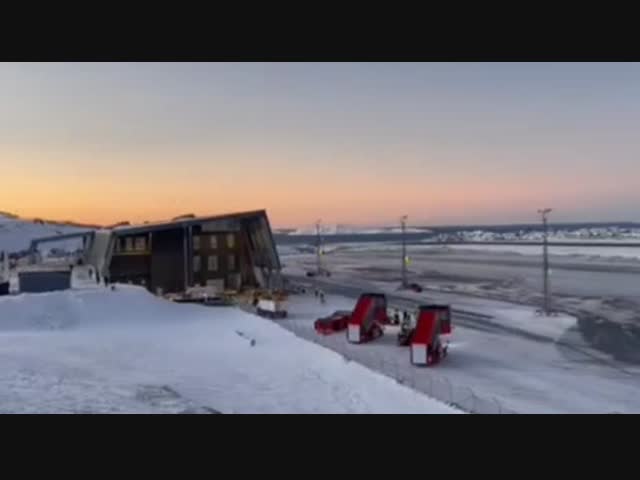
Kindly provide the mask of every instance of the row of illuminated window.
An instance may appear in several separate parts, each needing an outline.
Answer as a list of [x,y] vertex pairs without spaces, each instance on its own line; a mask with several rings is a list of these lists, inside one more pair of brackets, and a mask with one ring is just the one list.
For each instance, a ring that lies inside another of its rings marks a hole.
[[138,236],[136,237],[124,237],[118,238],[115,246],[116,252],[142,252],[147,251],[148,247],[147,236]]
[[[219,255],[209,255],[205,257],[199,255],[193,256],[193,272],[200,272],[202,268],[202,258],[206,258],[207,262],[207,271],[213,272],[217,272],[219,269]],[[229,254],[227,257],[227,270],[232,271],[236,269],[236,258],[235,254]]]
[[[204,237],[204,239],[208,239],[209,249],[218,249],[218,235],[193,235],[193,250],[200,250],[203,243],[200,237]],[[226,246],[230,249],[235,247],[235,234],[229,233],[225,235]]]

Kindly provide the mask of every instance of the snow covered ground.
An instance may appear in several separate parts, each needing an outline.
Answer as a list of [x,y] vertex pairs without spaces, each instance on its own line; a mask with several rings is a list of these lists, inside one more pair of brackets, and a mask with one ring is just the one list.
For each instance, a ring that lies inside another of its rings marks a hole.
[[[464,248],[430,247],[410,245],[407,250],[410,258],[409,279],[432,291],[457,293],[536,305],[540,305],[542,288],[542,264],[540,255],[521,255],[508,252],[486,252]],[[625,321],[640,324],[640,291],[637,286],[640,275],[640,259],[632,258],[597,257],[556,255],[551,248],[550,263],[550,277],[551,289],[556,309],[573,311],[577,308],[583,311],[591,311],[617,321],[622,318],[617,313],[624,313]],[[337,249],[322,257],[323,265],[333,273],[342,273],[352,278],[400,284],[400,245],[371,245],[365,243]],[[306,270],[315,268],[316,258],[312,253],[290,252],[281,258],[286,271],[297,271],[303,275]],[[603,308],[595,308],[594,299],[603,303]]]
[[99,288],[0,298],[0,412],[93,412],[160,413],[192,412],[213,410],[225,413],[454,413],[458,411],[313,343],[303,340],[272,322],[231,307],[207,307],[172,303],[156,298],[141,288],[119,285],[115,291]]
[[[374,368],[399,376],[426,393],[444,401],[453,398],[456,404],[469,409],[471,397],[482,411],[499,409],[529,412],[575,413],[580,412],[640,412],[640,367],[631,362],[634,343],[630,328],[638,319],[637,286],[638,265],[636,260],[573,259],[557,256],[552,259],[553,273],[551,279],[554,307],[580,315],[580,323],[570,314],[547,318],[534,314],[540,299],[540,265],[536,260],[511,254],[455,251],[445,255],[416,251],[411,245],[409,279],[428,289],[421,293],[397,291],[401,279],[397,252],[384,250],[339,250],[323,258],[323,265],[332,273],[330,278],[315,279],[306,277],[305,272],[315,268],[316,257],[311,254],[292,254],[283,258],[284,273],[295,279],[312,285],[317,282],[329,295],[325,310],[352,308],[357,295],[365,290],[386,292],[392,302],[400,298],[403,304],[448,303],[456,310],[484,314],[492,318],[470,320],[454,313],[455,332],[450,358],[436,369],[416,370],[407,365],[407,353],[396,347],[392,334],[361,348],[346,343],[343,334],[322,339],[323,344]],[[314,310],[305,307],[309,313],[290,328],[299,328],[301,337],[318,338],[311,327]],[[598,328],[592,328],[589,318],[598,317]],[[611,325],[624,325],[623,329],[611,329]]]
[[[339,295],[328,294],[324,305],[312,296],[295,297],[292,301],[292,316],[280,323],[302,337],[308,338],[372,368],[377,369],[439,399],[482,413],[640,413],[640,369],[603,359],[581,342],[573,326],[574,319],[567,317],[545,319],[534,315],[530,308],[493,302],[495,317],[490,321],[521,328],[537,335],[548,336],[548,341],[540,341],[479,323],[472,327],[459,325],[454,314],[454,331],[451,339],[450,354],[439,366],[431,368],[416,368],[409,363],[409,350],[395,345],[396,327],[387,327],[383,337],[367,344],[354,345],[347,342],[344,333],[320,337],[313,329],[313,320],[337,310],[353,308],[356,300]],[[478,305],[484,304],[486,314],[492,304],[478,299]]]
[[[549,246],[549,254],[559,256],[568,256],[592,258],[603,258],[640,260],[640,247],[624,246],[628,241],[616,241],[620,246],[597,246],[603,241],[588,241],[594,246],[561,246],[553,245]],[[418,253],[463,251],[477,251],[493,253],[512,253],[525,256],[542,256],[541,246],[529,245],[497,245],[493,244],[481,245],[476,244],[454,245],[430,245],[427,240],[422,244],[412,244],[408,246],[409,253]],[[391,243],[377,242],[355,242],[351,243],[341,243],[326,245],[322,248],[325,253],[341,252],[394,251],[399,251],[400,247],[398,242]],[[315,247],[291,244],[293,245],[278,245],[278,253],[284,257],[310,251]]]
[[[624,247],[624,241],[620,241],[620,246],[610,247],[600,247],[596,246],[598,242],[593,241],[594,246],[558,246],[554,245],[549,247],[549,253],[555,255],[592,257],[640,259],[640,247]],[[445,247],[439,246],[426,247],[427,249],[432,248],[441,248],[455,250],[475,250],[491,252],[510,252],[525,255],[541,256],[541,247],[530,245],[475,245],[449,245]]]
[[[625,241],[616,241],[620,246],[599,246],[597,241],[590,242],[594,246],[559,246],[555,245],[549,246],[549,255],[593,259],[631,260],[640,261],[640,247],[625,246]],[[430,245],[426,241],[425,244],[412,244],[407,247],[410,254],[421,253],[427,254],[431,253],[464,252],[471,252],[475,251],[491,253],[510,253],[524,256],[541,257],[542,253],[540,246],[530,245],[480,245],[476,244],[454,245]],[[382,251],[393,252],[399,251],[400,247],[399,243],[369,242],[340,243],[325,245],[322,250],[326,254],[337,252],[378,252]],[[314,246],[292,245],[278,245],[278,252],[284,258],[302,253],[315,253]]]

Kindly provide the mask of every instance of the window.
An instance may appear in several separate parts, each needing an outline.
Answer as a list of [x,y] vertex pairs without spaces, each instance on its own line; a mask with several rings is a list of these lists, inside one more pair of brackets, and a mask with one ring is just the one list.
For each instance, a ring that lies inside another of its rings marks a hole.
[[230,248],[234,248],[235,244],[235,236],[233,233],[229,233],[226,235],[226,239],[227,247]]
[[216,255],[211,255],[209,256],[208,257],[208,270],[214,272],[218,270],[218,256]]
[[131,237],[127,237],[125,240],[125,251],[129,252],[133,251],[133,238]]
[[217,236],[214,234],[209,237],[210,241],[210,248],[213,249],[217,249]]
[[193,243],[193,249],[195,250],[199,250],[200,248],[200,236],[196,235],[194,235],[192,239]]
[[228,270],[232,271],[236,269],[236,259],[234,254],[230,254],[228,257]]
[[198,255],[193,257],[193,271],[195,272],[199,272],[201,268],[201,257]]
[[135,240],[135,250],[138,251],[145,251],[146,249],[146,237],[137,237]]

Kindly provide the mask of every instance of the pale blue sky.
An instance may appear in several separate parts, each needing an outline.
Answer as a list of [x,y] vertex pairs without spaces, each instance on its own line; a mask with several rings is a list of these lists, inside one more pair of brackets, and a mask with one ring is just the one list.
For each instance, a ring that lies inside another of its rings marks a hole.
[[[30,215],[40,207],[44,214],[99,221],[167,216],[186,211],[206,212],[266,206],[277,225],[301,225],[319,216],[329,222],[381,224],[407,212],[418,223],[500,223],[533,220],[538,206],[554,205],[556,220],[638,220],[638,127],[640,123],[640,64],[510,63],[406,64],[402,63],[130,64],[0,64],[0,161],[8,167],[3,175],[12,186],[0,194],[0,208]],[[236,194],[242,184],[254,193],[247,195]],[[157,201],[133,199],[137,192]]]

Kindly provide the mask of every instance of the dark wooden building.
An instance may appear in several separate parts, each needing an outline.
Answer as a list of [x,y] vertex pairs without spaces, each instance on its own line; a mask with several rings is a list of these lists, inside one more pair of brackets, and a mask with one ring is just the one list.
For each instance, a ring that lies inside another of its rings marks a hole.
[[255,211],[205,217],[185,217],[168,222],[120,227],[112,230],[102,273],[112,282],[132,283],[145,286],[154,293],[181,293],[193,286],[214,286],[220,289],[232,289],[237,290],[247,287],[259,287],[270,288],[277,287],[280,280],[280,263],[266,211]]

